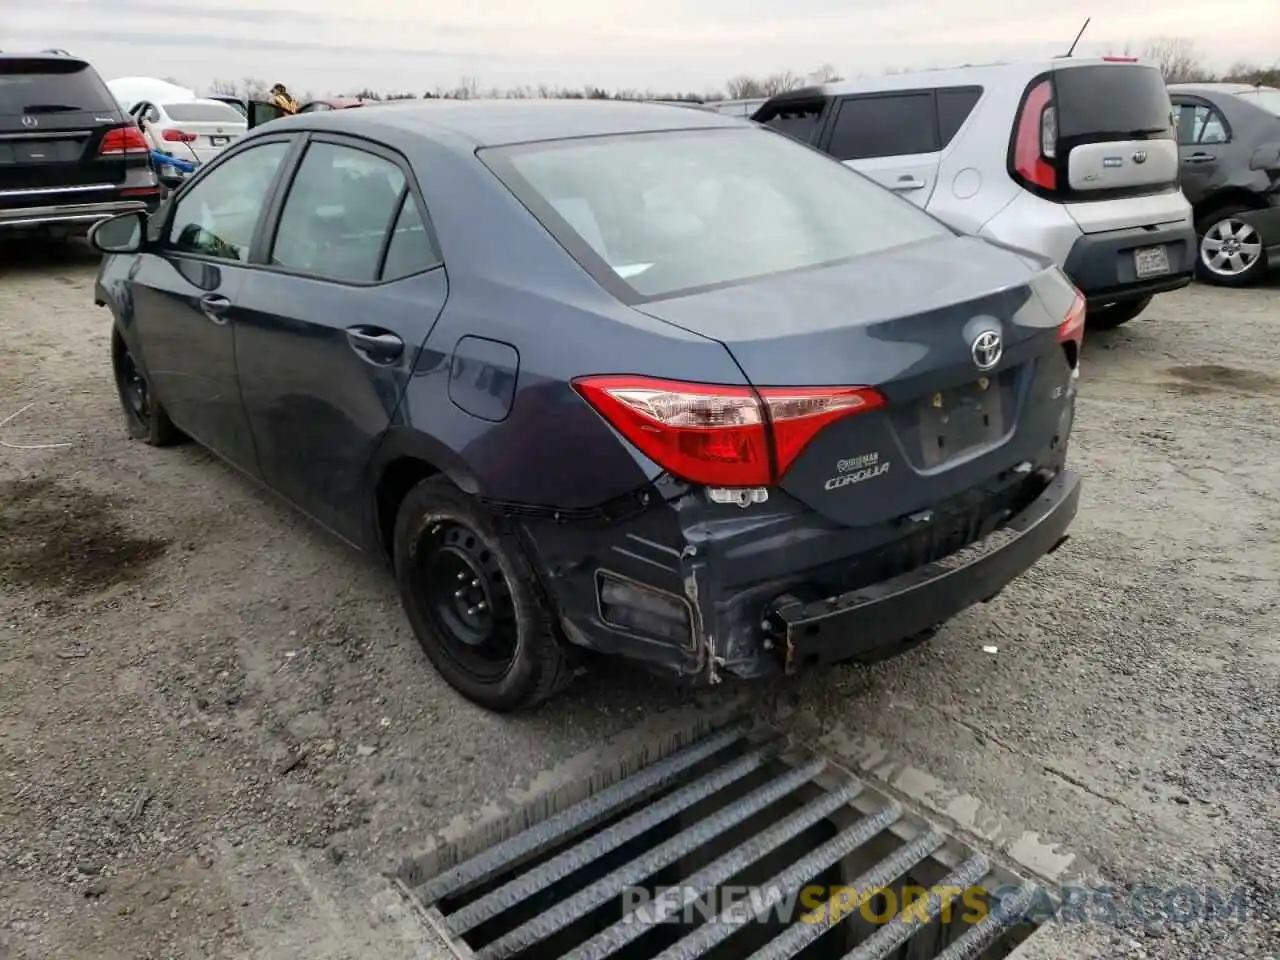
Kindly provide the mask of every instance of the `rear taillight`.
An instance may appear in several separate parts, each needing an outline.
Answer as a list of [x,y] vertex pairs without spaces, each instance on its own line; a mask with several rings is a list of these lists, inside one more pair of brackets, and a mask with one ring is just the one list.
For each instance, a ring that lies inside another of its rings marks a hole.
[[763,388],[758,391],[742,386],[706,385],[616,374],[575,379],[574,388],[609,423],[644,454],[668,472],[689,482],[720,487],[765,487],[781,477],[817,433],[834,420],[883,405],[883,397],[874,389],[861,387]]
[[162,134],[162,139],[169,142],[175,142],[188,143],[193,142],[197,139],[197,135],[172,129],[165,129]]
[[1052,82],[1046,79],[1040,82],[1028,93],[1015,129],[1013,165],[1016,175],[1029,185],[1050,191],[1056,188],[1056,171],[1049,161],[1056,156],[1057,128],[1056,110],[1052,103]]
[[1074,366],[1083,342],[1086,323],[1086,302],[1083,296],[1077,293],[1074,301],[1066,316],[1059,325],[1057,333],[1057,340],[1062,343],[1074,343],[1076,347],[1075,357],[1071,359]]
[[99,151],[101,156],[147,155],[150,151],[147,143],[139,128],[132,126],[125,126],[112,129],[106,132],[102,140]]
[[1108,55],[1101,58],[1105,62],[1138,63],[1138,57]]

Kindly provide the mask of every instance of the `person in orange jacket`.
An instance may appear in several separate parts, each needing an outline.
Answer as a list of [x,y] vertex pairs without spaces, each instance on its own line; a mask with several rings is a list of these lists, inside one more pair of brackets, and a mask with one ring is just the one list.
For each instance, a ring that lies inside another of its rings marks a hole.
[[289,94],[285,86],[280,83],[276,83],[271,89],[271,97],[270,102],[274,105],[278,107],[287,114],[297,114],[299,106],[295,99]]

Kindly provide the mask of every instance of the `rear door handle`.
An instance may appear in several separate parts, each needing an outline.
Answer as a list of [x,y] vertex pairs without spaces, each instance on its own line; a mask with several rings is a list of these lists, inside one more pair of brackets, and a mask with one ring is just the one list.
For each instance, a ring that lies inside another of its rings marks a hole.
[[229,320],[225,315],[231,306],[231,301],[224,296],[213,294],[206,294],[200,298],[200,308],[207,318],[216,324],[226,324]]
[[895,191],[910,191],[922,189],[926,186],[924,181],[909,175],[904,175],[897,180],[893,185],[891,189]]
[[378,363],[388,363],[400,357],[404,350],[404,342],[396,335],[380,328],[367,326],[357,326],[346,329],[348,340],[353,349],[365,359]]
[[1196,153],[1187,158],[1186,162],[1196,164],[1210,162],[1217,158],[1213,155],[1202,153]]

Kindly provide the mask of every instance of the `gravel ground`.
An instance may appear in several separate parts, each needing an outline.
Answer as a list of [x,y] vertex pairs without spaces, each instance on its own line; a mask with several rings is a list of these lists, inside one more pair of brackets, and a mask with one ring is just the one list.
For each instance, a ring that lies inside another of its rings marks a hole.
[[394,956],[387,932],[361,920],[362,883],[439,830],[619,734],[642,736],[673,716],[720,710],[737,698],[852,755],[869,745],[934,778],[918,798],[982,838],[1000,834],[956,814],[955,797],[967,798],[1058,852],[1072,873],[1119,883],[1247,885],[1253,917],[1244,924],[1072,929],[1054,956],[1263,956],[1280,953],[1280,696],[1280,653],[1275,584],[1280,577],[1280,286],[1240,292],[1195,288],[1159,298],[1146,320],[1089,340],[1073,456],[1088,485],[1072,541],[991,604],[964,614],[927,647],[874,669],[840,668],[783,684],[692,693],[607,665],[532,716],[495,718],[462,701],[431,673],[400,613],[387,576],[195,446],[159,451],[126,441],[106,364],[110,316],[90,303],[95,261],[83,247],[0,248],[0,421],[0,479],[0,956],[101,958]]

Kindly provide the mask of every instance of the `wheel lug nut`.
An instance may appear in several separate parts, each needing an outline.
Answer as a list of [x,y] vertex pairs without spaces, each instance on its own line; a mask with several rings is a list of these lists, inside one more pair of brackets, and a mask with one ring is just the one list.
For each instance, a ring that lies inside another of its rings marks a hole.
[[473,588],[478,588],[480,585],[480,581],[477,579],[472,579],[470,586]]
[[487,605],[484,601],[480,601],[474,606],[473,610],[477,612],[482,611],[486,609]]
[[459,589],[454,592],[454,597],[459,599],[463,597],[465,592],[463,589]]
[[467,576],[465,572],[459,572],[457,575],[457,579],[460,581],[465,580]]
[[474,607],[469,607],[467,611],[468,615],[474,615],[478,612],[478,608],[473,606]]

